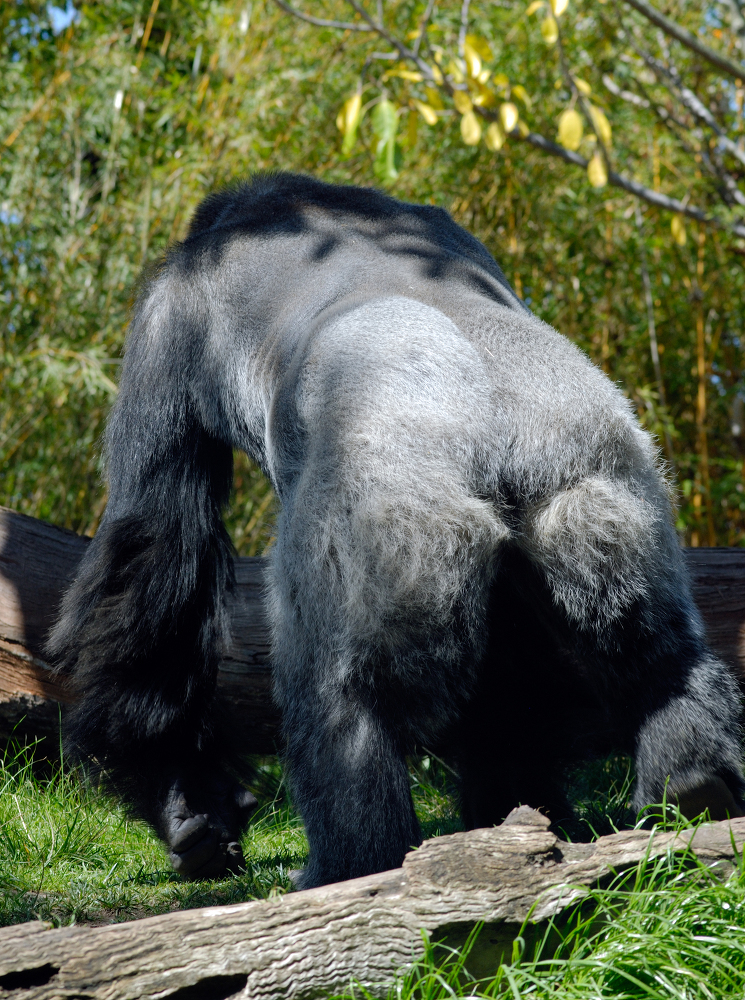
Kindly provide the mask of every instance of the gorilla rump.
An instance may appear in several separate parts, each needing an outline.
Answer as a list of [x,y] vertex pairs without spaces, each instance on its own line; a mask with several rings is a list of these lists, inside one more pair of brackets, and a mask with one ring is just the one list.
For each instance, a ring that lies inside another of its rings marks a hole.
[[612,747],[635,756],[634,806],[676,798],[683,809],[740,814],[745,790],[738,741],[739,693],[726,667],[709,651],[686,579],[655,447],[617,387],[574,346],[522,305],[488,251],[438,208],[404,204],[371,190],[328,185],[304,176],[266,174],[210,197],[198,208],[185,241],[171,249],[145,283],[134,310],[118,398],[107,429],[109,504],[49,643],[58,666],[72,673],[81,700],[68,720],[69,741],[77,757],[103,769],[114,787],[167,840],[176,869],[200,877],[241,864],[238,834],[255,801],[229,777],[229,754],[210,708],[232,577],[231,546],[220,516],[231,488],[232,448],[242,449],[262,467],[282,503],[268,581],[276,698],[282,711],[286,768],[310,843],[310,860],[299,881],[307,887],[396,867],[421,837],[410,795],[405,755],[423,745],[453,760],[460,775],[464,822],[470,827],[497,824],[519,802],[542,808],[554,819],[567,816],[562,781],[569,764]]

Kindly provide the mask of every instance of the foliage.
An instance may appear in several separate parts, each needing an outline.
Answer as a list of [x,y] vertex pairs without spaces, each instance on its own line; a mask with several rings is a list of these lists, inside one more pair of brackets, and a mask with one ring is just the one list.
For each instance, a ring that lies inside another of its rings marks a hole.
[[215,882],[183,883],[171,870],[162,844],[144,823],[130,819],[119,803],[79,780],[79,776],[55,768],[51,774],[40,776],[30,750],[10,750],[0,764],[0,925],[44,918],[58,925],[77,922],[126,920],[168,911],[262,898],[289,889],[289,871],[303,862],[307,846],[302,826],[286,802],[276,761],[257,761],[256,786],[263,803],[242,844],[250,861],[246,873]]
[[[207,190],[254,169],[302,169],[332,181],[385,184],[400,198],[440,204],[487,244],[530,307],[577,342],[626,390],[642,420],[662,441],[679,488],[681,530],[689,544],[741,544],[745,538],[743,378],[741,344],[745,307],[742,242],[729,232],[678,219],[672,232],[669,215],[615,186],[593,187],[584,169],[528,141],[525,131],[589,162],[603,140],[609,159],[599,166],[734,225],[738,211],[721,170],[742,187],[740,160],[679,100],[679,90],[633,51],[633,45],[678,71],[735,144],[742,144],[742,86],[689,49],[650,30],[648,20],[626,6],[592,0],[554,0],[554,8],[495,2],[392,0],[381,3],[385,24],[440,72],[444,84],[418,79],[412,60],[373,57],[394,50],[373,34],[302,23],[271,0],[127,0],[82,5],[69,25],[36,0],[13,0],[0,8],[0,52],[4,73],[0,125],[1,389],[5,406],[0,416],[0,502],[89,534],[94,531],[105,502],[98,457],[104,416],[111,402],[136,273],[183,233],[189,214]],[[260,473],[240,458],[230,528],[242,554],[260,553],[272,534],[273,499]],[[734,7],[696,2],[669,6],[667,14],[730,59],[737,58]],[[332,0],[322,6],[328,20],[348,16],[349,3]]]
[[[259,758],[249,761],[247,770],[253,775],[251,786],[261,804],[242,840],[248,868],[245,874],[215,882],[183,882],[171,870],[163,845],[143,822],[129,818],[121,805],[95,787],[57,766],[41,775],[32,748],[10,748],[0,760],[0,925],[40,918],[56,923],[126,920],[173,910],[263,898],[290,889],[289,871],[302,865],[307,854],[307,844],[301,822],[289,803],[277,758]],[[461,829],[451,782],[435,761],[425,757],[412,771],[412,790],[417,811],[426,837]]]
[[[745,878],[739,868],[724,882],[693,859],[669,856],[641,864],[608,887],[595,891],[581,907],[537,931],[526,925],[506,947],[504,963],[494,978],[494,949],[483,952],[477,932],[456,952],[427,940],[423,959],[389,988],[391,1000],[443,1000],[458,996],[523,998],[561,996],[563,1000],[723,1000],[742,997],[745,986]],[[59,770],[40,776],[30,751],[9,751],[0,764],[0,925],[41,918],[60,924],[121,921],[187,908],[262,898],[288,890],[288,870],[303,864],[307,848],[301,825],[288,803],[276,760],[256,759],[253,789],[263,804],[242,842],[250,866],[246,874],[216,882],[183,883],[170,871],[163,848],[144,824],[127,818],[120,806],[96,789]],[[574,805],[602,827],[612,827],[620,807],[627,807],[628,762],[610,759],[577,774],[572,784]],[[432,757],[412,763],[412,789],[417,812],[427,836],[458,829],[453,787],[447,771]],[[356,985],[345,996],[362,1000],[369,994]],[[491,962],[489,978],[479,978]]]
[[[515,940],[512,951],[495,976],[479,979],[468,967],[478,963],[480,938],[489,934],[477,927],[460,950],[425,939],[424,957],[388,989],[387,1000],[450,1000],[455,997],[484,998],[590,1000],[740,1000],[745,988],[745,878],[740,866],[724,884],[709,869],[686,858],[669,855],[653,862],[644,861],[608,888],[592,892],[590,899],[569,915],[550,923],[538,936],[526,924]],[[374,994],[357,984],[336,1000],[370,1000]]]

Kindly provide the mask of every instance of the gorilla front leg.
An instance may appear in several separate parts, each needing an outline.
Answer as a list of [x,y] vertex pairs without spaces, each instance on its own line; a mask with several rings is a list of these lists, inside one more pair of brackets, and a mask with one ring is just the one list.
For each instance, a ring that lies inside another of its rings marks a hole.
[[285,730],[288,736],[287,761],[293,798],[303,818],[310,849],[308,866],[295,881],[298,888],[308,888],[399,867],[407,851],[420,844],[422,839],[411,797],[408,773],[399,741],[378,715],[366,706],[339,693],[311,712],[306,705],[297,719],[285,717]]

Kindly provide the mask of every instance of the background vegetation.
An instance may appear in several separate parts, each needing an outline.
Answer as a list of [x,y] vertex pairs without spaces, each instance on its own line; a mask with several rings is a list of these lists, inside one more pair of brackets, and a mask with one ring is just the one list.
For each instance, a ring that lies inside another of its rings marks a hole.
[[[99,442],[105,415],[113,397],[131,297],[139,270],[182,234],[194,205],[213,187],[258,169],[300,169],[332,181],[387,185],[397,197],[441,204],[487,244],[530,307],[577,342],[620,383],[667,451],[680,491],[679,526],[689,544],[741,544],[745,538],[742,333],[745,318],[742,232],[743,84],[653,26],[627,5],[588,0],[547,3],[389,0],[359,10],[385,24],[388,35],[304,23],[271,0],[110,0],[61,9],[25,0],[11,0],[0,9],[3,86],[0,101],[0,319],[1,343],[0,503],[91,534],[106,502],[100,475]],[[740,0],[670,0],[665,13],[731,61],[741,57]],[[245,459],[239,457],[231,529],[242,554],[260,553],[271,535],[273,497],[264,479]],[[657,208],[613,185],[615,173],[721,224],[718,228]],[[363,26],[354,3],[331,0],[302,9]],[[429,78],[392,43],[413,47],[438,79]],[[574,133],[559,121],[575,110],[583,135]]]

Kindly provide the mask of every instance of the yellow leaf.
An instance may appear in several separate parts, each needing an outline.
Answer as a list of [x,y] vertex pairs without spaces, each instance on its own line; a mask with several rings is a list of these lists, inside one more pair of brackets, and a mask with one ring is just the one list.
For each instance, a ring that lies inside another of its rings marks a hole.
[[427,124],[431,126],[435,125],[438,121],[438,117],[434,108],[423,102],[416,100],[413,103]]
[[505,102],[500,106],[499,113],[500,121],[505,133],[511,132],[517,124],[519,117],[518,109],[513,102]]
[[541,32],[546,43],[552,45],[558,40],[558,26],[554,16],[547,16],[541,24]]
[[583,128],[582,119],[579,113],[573,109],[567,109],[561,115],[559,119],[558,138],[561,145],[570,150],[577,150],[581,142],[583,133]]
[[498,73],[493,76],[493,81],[496,86],[502,88],[507,88],[509,85],[509,80],[507,76],[503,73]]
[[431,87],[426,87],[425,91],[429,105],[437,110],[443,110],[444,105],[439,91]]
[[612,133],[610,123],[602,110],[590,104],[589,110],[595,128],[601,140],[606,147],[610,147],[612,139]]
[[431,69],[434,82],[439,86],[443,84],[444,80],[443,75],[440,69],[437,65],[432,65]]
[[477,145],[480,140],[482,131],[480,122],[473,111],[468,111],[461,119],[461,132],[463,140],[467,145]]
[[361,94],[357,93],[347,99],[340,110],[336,120],[336,124],[340,131],[347,132],[359,115],[361,108],[362,98]]
[[485,85],[488,81],[490,76],[490,70],[484,68],[478,76],[478,82]]
[[421,82],[423,78],[421,73],[417,71],[414,71],[404,68],[397,67],[388,71],[383,76],[383,81],[393,77],[395,77],[416,82]]
[[530,16],[542,7],[544,6],[544,0],[532,0],[526,11],[526,16]]
[[464,46],[464,56],[466,64],[467,73],[470,78],[477,78],[482,68],[481,60],[475,49],[474,50],[467,42]]
[[473,104],[479,107],[492,107],[496,106],[497,100],[496,95],[490,90],[483,85],[479,85],[477,92],[472,98]]
[[671,218],[671,233],[676,243],[681,246],[686,245],[687,237],[685,225],[681,216],[676,214]]
[[573,79],[574,83],[577,88],[584,96],[589,97],[591,93],[591,87],[587,82],[580,78],[574,77]]
[[336,119],[337,126],[344,135],[342,150],[345,154],[350,153],[354,145],[358,127],[361,119],[362,93],[356,93],[346,100]]
[[482,37],[468,33],[465,40],[466,44],[470,46],[480,57],[483,60],[489,61],[494,57],[489,43]]
[[518,120],[517,127],[520,134],[524,139],[530,134],[530,130],[526,123],[521,120]]
[[532,105],[532,100],[523,86],[518,84],[512,86],[512,95],[520,99],[529,110]]
[[607,170],[602,155],[597,151],[588,162],[587,171],[588,178],[593,187],[600,188],[604,187],[608,183]]
[[464,70],[466,65],[460,64],[454,60],[451,60],[448,65],[447,72],[456,83],[464,83],[466,79]]
[[470,96],[464,91],[456,90],[453,94],[453,101],[456,108],[463,115],[472,111],[473,105]]
[[414,29],[409,31],[406,35],[406,39],[410,41],[415,40],[420,37],[422,31],[418,29]]
[[488,149],[495,152],[499,151],[504,143],[506,136],[500,124],[496,122],[492,122],[486,130],[485,137],[485,143]]
[[557,17],[561,16],[564,13],[568,6],[569,0],[550,0],[552,10],[554,15]]

